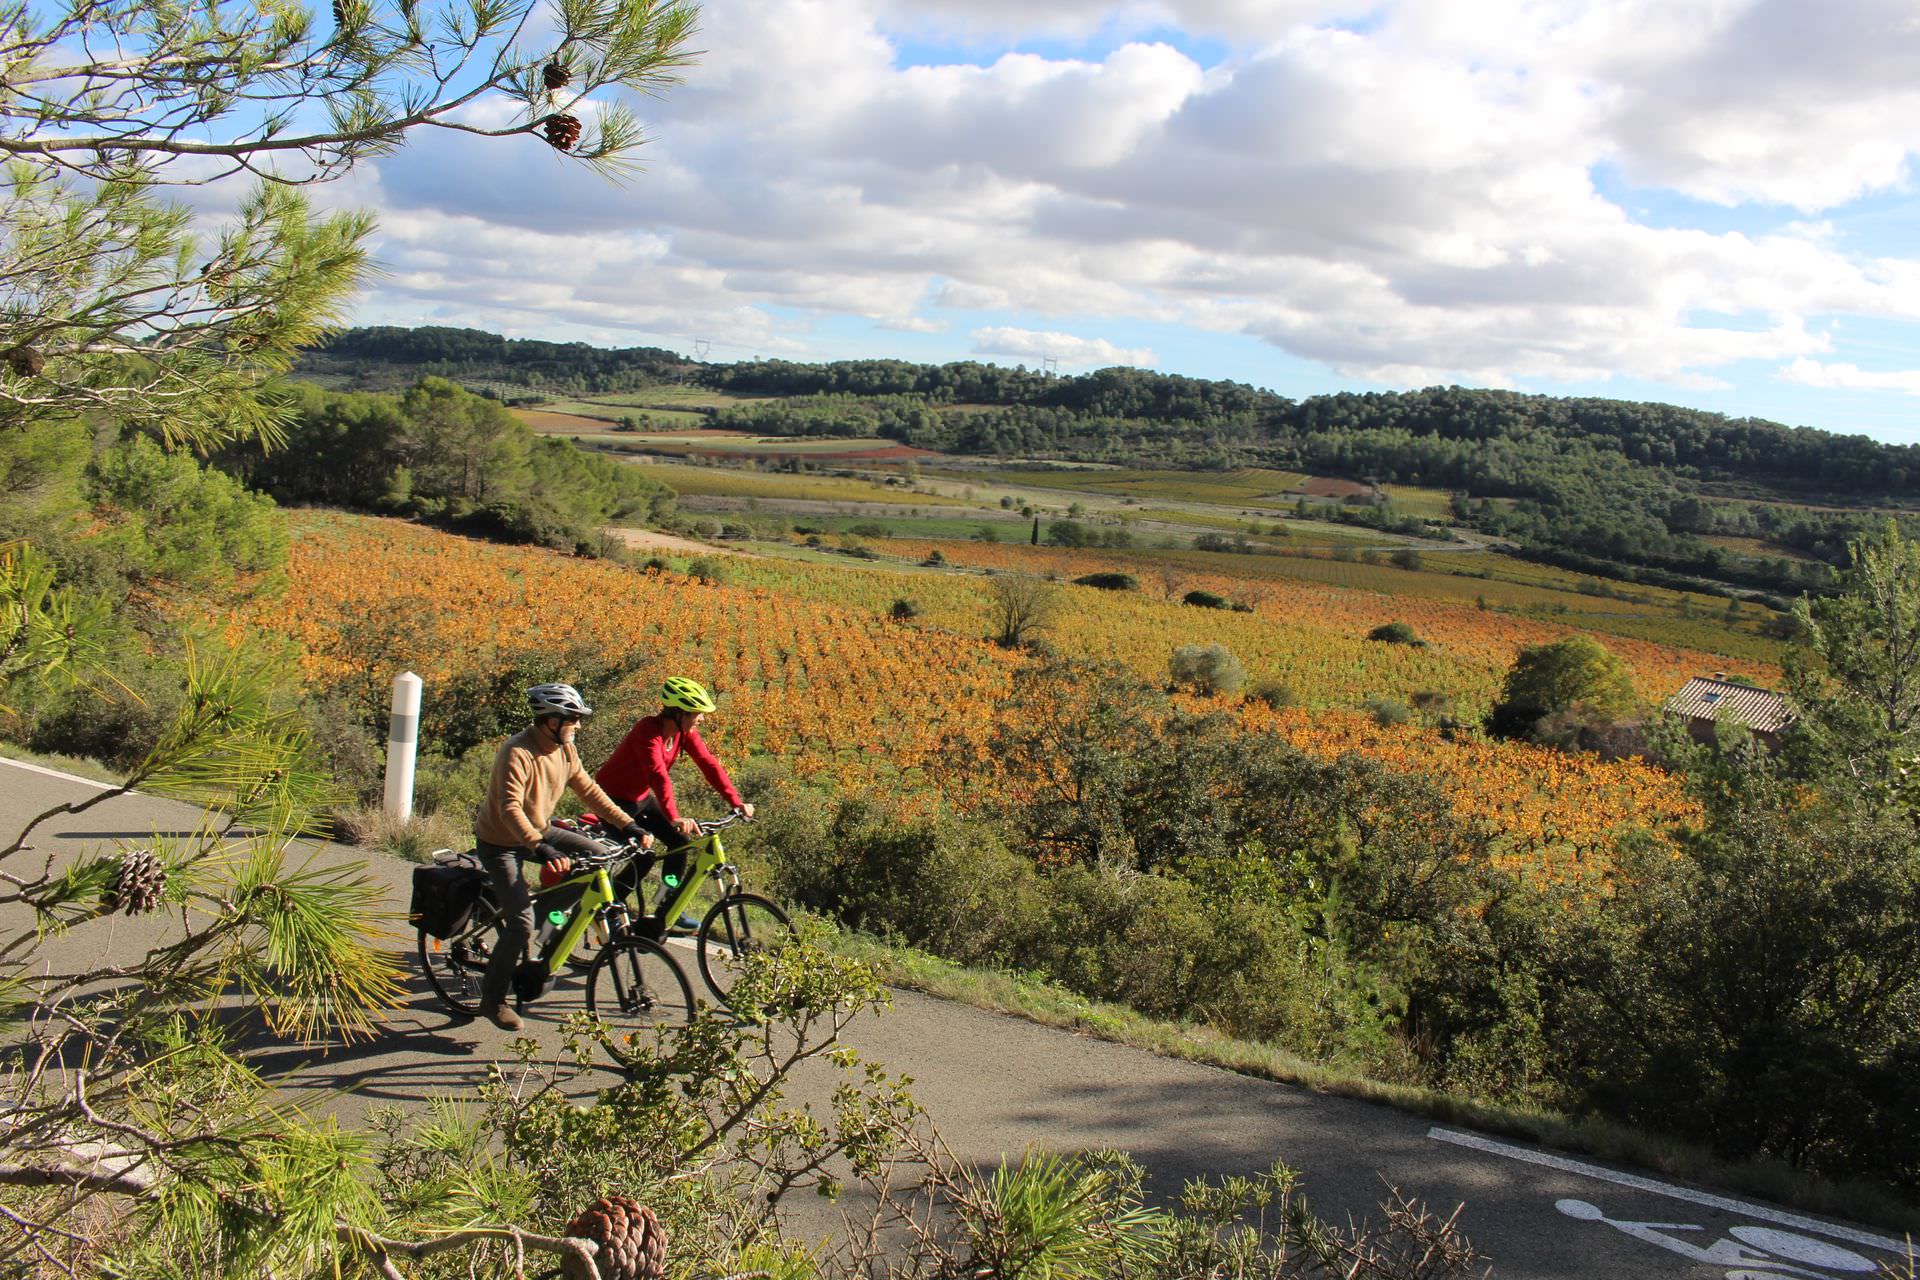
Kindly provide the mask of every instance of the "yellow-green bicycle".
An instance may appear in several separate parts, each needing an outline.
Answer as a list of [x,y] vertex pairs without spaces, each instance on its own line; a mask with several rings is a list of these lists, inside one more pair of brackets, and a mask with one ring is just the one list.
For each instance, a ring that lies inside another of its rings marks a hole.
[[670,896],[657,915],[671,922],[690,910],[711,880],[718,890],[718,899],[705,911],[693,939],[701,978],[717,1000],[731,1007],[729,994],[740,973],[743,957],[774,944],[793,930],[787,913],[769,899],[743,890],[739,869],[728,861],[720,832],[749,818],[738,808],[722,819],[697,823],[699,835],[674,852],[690,857],[684,876],[677,885],[663,876],[664,892]]
[[[534,1002],[550,991],[566,967],[586,971],[585,1010],[608,1028],[610,1052],[624,1060],[622,1046],[642,1041],[663,1025],[685,1025],[696,1009],[691,984],[669,948],[648,935],[614,882],[614,872],[644,852],[640,843],[616,841],[588,823],[564,823],[600,846],[598,853],[574,855],[571,874],[533,893],[536,957],[522,961],[515,973],[514,992],[520,1005]],[[678,851],[690,856],[686,874],[678,884],[668,884],[663,919],[676,919],[693,905],[710,879],[721,890],[692,939],[702,981],[724,1005],[746,959],[792,930],[787,913],[768,899],[742,890],[740,873],[727,859],[720,832],[746,817],[738,810],[724,819],[699,824],[699,835]],[[466,918],[440,936],[421,927],[417,944],[421,964],[436,995],[453,1011],[472,1016],[480,1011],[480,983],[497,941],[502,916],[490,890],[481,882]],[[445,866],[478,865],[471,857],[441,849],[434,858]]]
[[[608,873],[643,852],[639,843],[597,841],[600,851],[575,856],[569,876],[534,892],[537,957],[520,962],[512,986],[518,1003],[528,1004],[546,995],[566,967],[585,968],[586,1011],[606,1028],[608,1048],[616,1059],[626,1060],[625,1047],[650,1042],[660,1027],[690,1023],[695,1006],[691,987],[677,960],[660,944],[642,935]],[[498,940],[502,915],[491,891],[482,883],[464,920],[438,937],[422,926],[418,935],[418,954],[430,985],[443,1003],[456,1012],[471,1016],[479,1013],[481,980]],[[469,856],[442,849],[435,858],[445,866],[473,865]]]

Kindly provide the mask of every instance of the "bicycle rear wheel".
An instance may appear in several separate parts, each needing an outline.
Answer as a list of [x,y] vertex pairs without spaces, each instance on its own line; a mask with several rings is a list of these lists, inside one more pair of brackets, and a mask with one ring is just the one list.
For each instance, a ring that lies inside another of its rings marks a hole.
[[424,931],[417,931],[417,948],[420,961],[429,983],[440,1000],[456,1013],[472,1016],[479,1014],[481,1002],[480,983],[497,941],[501,918],[490,892],[483,891],[475,903],[466,925],[449,939],[434,938]]
[[611,1055],[623,1064],[631,1061],[639,1051],[652,1046],[661,1027],[684,1026],[692,1021],[694,1002],[691,986],[677,963],[663,948],[648,940],[629,935],[618,937],[601,949],[587,977],[587,1011],[607,1027],[606,1044]]
[[775,945],[792,932],[791,921],[783,909],[768,899],[749,893],[734,893],[722,899],[709,910],[701,924],[697,936],[698,965],[703,982],[719,1001],[731,1007],[729,993],[753,955]]

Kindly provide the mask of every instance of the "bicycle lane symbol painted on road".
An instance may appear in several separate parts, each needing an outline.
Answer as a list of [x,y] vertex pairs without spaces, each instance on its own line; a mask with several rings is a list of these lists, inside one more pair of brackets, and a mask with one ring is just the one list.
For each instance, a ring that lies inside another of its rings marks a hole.
[[1638,1240],[1700,1263],[1725,1268],[1724,1280],[1842,1280],[1846,1277],[1879,1272],[1879,1263],[1855,1251],[1805,1235],[1769,1227],[1741,1223],[1728,1229],[1726,1236],[1708,1241],[1704,1235],[1686,1237],[1676,1233],[1707,1231],[1698,1224],[1628,1221],[1611,1218],[1599,1207],[1585,1200],[1566,1198],[1554,1202],[1560,1214],[1582,1221],[1603,1224]]

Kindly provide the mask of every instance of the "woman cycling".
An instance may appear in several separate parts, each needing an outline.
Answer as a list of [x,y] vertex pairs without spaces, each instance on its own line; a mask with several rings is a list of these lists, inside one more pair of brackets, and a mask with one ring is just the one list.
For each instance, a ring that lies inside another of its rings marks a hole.
[[[697,822],[679,815],[669,771],[683,753],[691,757],[710,786],[732,807],[752,818],[754,807],[744,801],[726,771],[697,732],[700,724],[717,706],[707,689],[691,679],[675,676],[663,681],[661,711],[638,720],[593,777],[599,785],[632,814],[638,824],[664,842],[669,852],[662,865],[663,882],[670,890],[678,885],[686,869],[685,845],[699,834]],[[649,867],[637,859],[622,877],[622,886],[635,891]],[[651,921],[657,930],[664,925],[664,911],[673,894],[664,891]],[[683,915],[674,927],[686,930],[697,928],[699,922]]]

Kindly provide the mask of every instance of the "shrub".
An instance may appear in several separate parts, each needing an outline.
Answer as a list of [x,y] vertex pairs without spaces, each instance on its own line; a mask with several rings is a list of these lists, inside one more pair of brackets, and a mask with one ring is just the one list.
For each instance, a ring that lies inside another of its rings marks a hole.
[[886,538],[890,536],[890,532],[886,526],[877,522],[866,521],[850,525],[847,532],[860,537],[873,538]]
[[59,695],[35,718],[25,743],[32,751],[96,759],[117,770],[131,770],[148,754],[175,719],[182,700],[182,683],[177,672],[160,659],[137,661],[128,658],[115,667],[115,680],[100,682],[96,687],[76,686]]
[[712,556],[697,556],[689,562],[686,572],[689,577],[706,584],[721,584],[727,580],[728,570],[724,560],[720,557]]
[[1375,627],[1367,634],[1367,639],[1383,643],[1400,644],[1418,647],[1425,647],[1426,642],[1419,637],[1410,624],[1397,621]]
[[1363,704],[1363,708],[1382,728],[1408,724],[1413,718],[1412,710],[1402,701],[1383,695],[1372,695]]
[[1223,645],[1216,643],[1204,646],[1196,645],[1182,646],[1173,651],[1169,664],[1170,676],[1174,685],[1208,696],[1237,693],[1245,681],[1245,669],[1237,658]]
[[1073,580],[1075,584],[1088,586],[1110,591],[1135,591],[1139,589],[1139,580],[1133,575],[1121,572],[1098,572],[1085,575]]
[[1583,720],[1592,724],[1629,717],[1638,703],[1631,676],[1623,661],[1587,635],[1574,635],[1557,642],[1522,648],[1504,682],[1502,697],[1489,712],[1487,731],[1502,738],[1530,736],[1541,718],[1578,709]]
[[1299,699],[1296,691],[1291,685],[1279,680],[1264,680],[1254,685],[1247,696],[1251,700],[1258,700],[1274,710],[1298,705]]
[[921,610],[917,603],[908,598],[898,598],[893,601],[889,611],[889,616],[896,621],[906,621],[920,616]]
[[923,566],[930,567],[944,566],[947,562],[941,551],[937,548],[930,551],[922,562]]
[[1410,571],[1417,571],[1423,568],[1423,561],[1418,551],[1412,548],[1400,548],[1391,553],[1390,562],[1396,567]]
[[1222,610],[1230,608],[1230,602],[1226,598],[1209,591],[1196,589],[1187,593],[1182,599],[1185,604],[1196,607]]
[[790,798],[764,806],[768,818],[756,827],[756,847],[767,858],[778,895],[858,929],[901,939],[963,963],[1007,962],[1029,946],[1027,939],[1044,932],[1040,886],[1031,865],[1011,851],[995,829],[945,813],[908,819],[867,798],[849,797],[828,805],[794,794],[790,783],[775,782]]
[[1047,541],[1052,545],[1070,548],[1079,548],[1091,545],[1094,540],[1087,529],[1083,526],[1070,520],[1051,521],[1047,527]]

